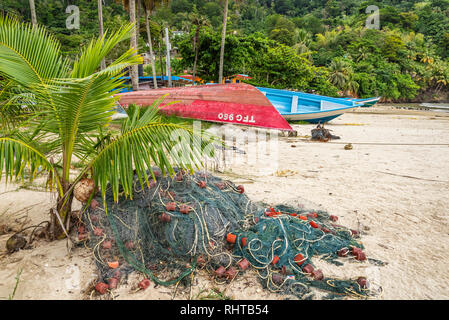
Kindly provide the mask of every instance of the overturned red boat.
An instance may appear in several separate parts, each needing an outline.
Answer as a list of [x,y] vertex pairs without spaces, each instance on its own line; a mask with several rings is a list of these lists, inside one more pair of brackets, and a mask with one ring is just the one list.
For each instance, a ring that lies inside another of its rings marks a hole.
[[[161,105],[161,111],[169,115],[174,115],[185,118],[224,123],[230,123],[265,128],[292,131],[291,127],[270,102],[263,93],[251,85],[239,83],[240,84],[223,84],[168,88],[129,92],[120,94],[120,98],[119,103],[125,107],[131,104],[143,106],[150,106],[156,100],[162,96],[168,94]],[[166,105],[171,102],[177,102],[174,104]]]

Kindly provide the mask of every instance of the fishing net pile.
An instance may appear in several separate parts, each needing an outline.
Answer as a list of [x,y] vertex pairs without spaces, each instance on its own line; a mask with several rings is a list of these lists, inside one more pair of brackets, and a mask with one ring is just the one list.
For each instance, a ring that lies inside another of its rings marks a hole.
[[99,292],[115,288],[122,279],[134,271],[141,271],[148,280],[144,283],[139,283],[139,287],[144,288],[152,281],[158,284],[169,286],[187,280],[187,276],[199,268],[207,270],[219,281],[227,283],[251,268],[256,270],[264,287],[272,291],[303,299],[311,297],[311,288],[317,288],[328,292],[336,297],[345,296],[369,297],[372,293],[365,278],[341,280],[329,278],[313,266],[312,257],[316,257],[338,265],[343,264],[338,260],[352,258],[355,262],[366,260],[362,245],[357,240],[357,233],[335,223],[337,218],[322,211],[312,211],[284,206],[269,207],[253,202],[244,194],[244,187],[203,172],[191,174],[176,170],[176,176],[163,176],[159,169],[154,169],[156,180],[143,187],[135,176],[133,200],[121,196],[118,203],[114,203],[111,190],[106,191],[107,214],[100,197],[95,198],[83,217],[83,224],[79,228],[79,238],[92,249],[100,274],[99,284],[104,285],[96,288]]

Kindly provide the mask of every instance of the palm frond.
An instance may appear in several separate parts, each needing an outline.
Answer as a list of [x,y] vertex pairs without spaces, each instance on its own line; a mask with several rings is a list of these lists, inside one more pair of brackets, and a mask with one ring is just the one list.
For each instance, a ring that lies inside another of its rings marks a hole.
[[[95,182],[100,188],[104,198],[109,184],[117,202],[121,186],[125,195],[132,197],[134,177],[135,172],[143,188],[144,183],[149,184],[149,179],[155,179],[152,167],[156,166],[160,168],[163,174],[169,173],[171,175],[175,174],[174,167],[185,169],[191,172],[201,167],[203,158],[210,151],[211,139],[204,139],[190,128],[181,124],[163,122],[161,117],[157,112],[161,100],[154,103],[152,107],[144,109],[131,105],[128,110],[128,118],[123,123],[121,133],[104,146],[92,159],[88,167],[92,168]],[[146,172],[150,171],[150,178]]]
[[30,181],[33,181],[38,172],[45,171],[48,173],[47,184],[51,191],[56,184],[61,193],[61,187],[57,173],[52,163],[47,159],[45,155],[33,146],[24,141],[23,141],[9,137],[0,137],[0,180],[1,180],[4,172],[7,182],[13,178],[20,179],[24,179],[24,169],[27,168],[30,170]]

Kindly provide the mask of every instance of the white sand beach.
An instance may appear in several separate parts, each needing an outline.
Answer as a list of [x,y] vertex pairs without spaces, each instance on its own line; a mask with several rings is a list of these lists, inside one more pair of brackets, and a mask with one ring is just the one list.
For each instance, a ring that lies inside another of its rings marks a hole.
[[[417,111],[397,110],[384,106],[378,106],[372,109],[362,109],[343,115],[325,126],[342,139],[325,143],[311,142],[308,137],[314,125],[293,125],[299,137],[279,137],[278,142],[278,158],[269,157],[254,164],[235,164],[225,167],[223,173],[215,173],[245,186],[245,191],[252,200],[273,204],[304,205],[326,211],[339,217],[339,224],[361,231],[361,241],[365,245],[367,257],[387,262],[386,266],[376,266],[370,263],[346,263],[341,267],[331,266],[317,262],[325,274],[343,278],[366,276],[375,286],[383,288],[379,299],[449,299],[449,276],[446,255],[449,249],[449,114]],[[65,240],[49,243],[42,240],[33,243],[34,248],[6,255],[5,242],[22,225],[32,225],[48,219],[48,212],[54,199],[49,193],[20,189],[15,185],[1,183],[0,191],[0,298],[8,298],[13,291],[18,271],[23,268],[14,299],[88,299],[98,272],[88,248],[75,248],[68,257]],[[195,277],[192,289],[154,286],[154,282],[146,291],[135,291],[138,274],[133,275],[114,292],[114,299],[177,299],[199,298],[202,292],[210,292],[214,286],[225,290],[224,294],[234,299],[283,299],[278,295],[263,290],[253,271],[240,275],[228,286],[214,284],[211,276],[201,272]],[[353,150],[345,150],[344,145],[352,143]]]

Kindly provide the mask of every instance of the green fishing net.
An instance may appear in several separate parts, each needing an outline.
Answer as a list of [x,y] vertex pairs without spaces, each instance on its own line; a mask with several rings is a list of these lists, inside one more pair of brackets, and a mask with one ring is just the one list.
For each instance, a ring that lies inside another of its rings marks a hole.
[[[216,270],[243,270],[241,266],[243,260],[258,272],[262,285],[269,290],[303,299],[310,298],[312,287],[332,293],[334,299],[343,296],[369,297],[373,292],[354,279],[340,280],[323,277],[311,272],[313,266],[312,257],[316,257],[341,266],[337,252],[343,249],[363,248],[348,228],[334,224],[328,213],[284,206],[269,207],[251,201],[245,194],[243,187],[205,172],[199,172],[192,175],[177,169],[175,177],[163,176],[160,170],[154,168],[156,180],[143,187],[136,176],[134,184],[133,199],[120,196],[118,203],[114,203],[111,190],[106,191],[106,211],[100,197],[96,197],[83,216],[83,223],[89,236],[86,243],[93,251],[100,274],[100,280],[107,283],[108,279],[126,276],[135,271],[140,271],[157,284],[169,286],[183,281],[198,268],[206,269],[217,277],[224,276]],[[232,281],[234,273],[225,273],[224,280]]]

